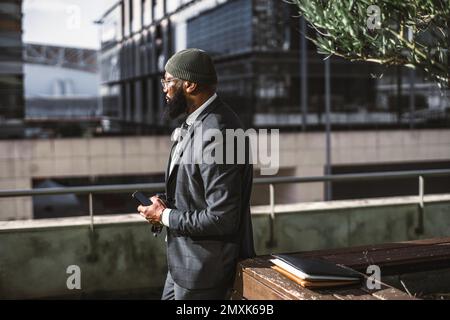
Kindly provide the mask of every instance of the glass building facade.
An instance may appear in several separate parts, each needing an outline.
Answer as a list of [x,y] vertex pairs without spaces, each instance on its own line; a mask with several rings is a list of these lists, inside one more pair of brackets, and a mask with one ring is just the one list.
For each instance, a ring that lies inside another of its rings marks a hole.
[[[305,33],[309,36],[314,36],[315,31],[310,28],[302,29],[302,22],[294,5],[278,0],[231,0],[225,1],[189,0],[122,0],[103,15],[101,62],[103,106],[106,115],[142,129],[141,133],[146,132],[168,132],[176,124],[163,119],[165,100],[159,82],[166,61],[174,52],[187,47],[197,47],[205,50],[213,56],[219,78],[218,93],[241,117],[247,127],[275,127],[283,129],[323,128],[325,121],[325,65],[324,58],[311,43],[301,41]],[[435,124],[448,124],[449,94],[439,92],[437,86],[424,80],[424,76],[399,67],[384,69],[373,63],[351,62],[331,56],[330,61],[331,112],[330,120],[334,128],[361,128],[411,126],[429,125],[431,116]]]
[[23,131],[23,126],[22,122],[24,115],[23,69],[22,46],[22,0],[6,0],[0,2],[0,137],[18,137],[22,135]]
[[171,42],[170,21],[165,17],[165,1],[131,0],[119,2],[108,11],[102,19],[101,67],[102,95],[104,115],[124,122],[152,129],[161,126],[158,116],[162,113],[163,97],[160,87],[159,79],[164,65],[163,63],[171,53]]

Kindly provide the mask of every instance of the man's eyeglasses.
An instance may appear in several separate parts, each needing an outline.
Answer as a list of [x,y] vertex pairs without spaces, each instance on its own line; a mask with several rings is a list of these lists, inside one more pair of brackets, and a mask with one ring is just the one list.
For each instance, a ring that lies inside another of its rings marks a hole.
[[161,81],[161,86],[162,84],[163,89],[167,89],[169,85],[169,83],[170,83],[176,80],[180,80],[176,78],[172,78],[168,80],[164,79],[159,80]]

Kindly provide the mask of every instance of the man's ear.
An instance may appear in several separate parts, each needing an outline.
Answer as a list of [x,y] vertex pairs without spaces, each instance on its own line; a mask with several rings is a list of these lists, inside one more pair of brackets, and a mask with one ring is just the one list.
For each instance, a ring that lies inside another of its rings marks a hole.
[[185,80],[184,85],[185,89],[187,93],[191,94],[196,90],[198,86],[197,83],[186,81]]

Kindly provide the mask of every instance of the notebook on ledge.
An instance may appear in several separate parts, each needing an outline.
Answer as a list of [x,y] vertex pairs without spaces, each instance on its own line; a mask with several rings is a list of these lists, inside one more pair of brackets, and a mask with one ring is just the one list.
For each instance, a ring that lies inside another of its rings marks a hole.
[[300,257],[294,255],[280,254],[272,254],[273,259],[270,261],[280,268],[303,280],[314,281],[357,281],[361,280],[361,275],[355,271],[345,268],[324,260]]
[[277,271],[291,280],[299,284],[304,287],[309,288],[325,288],[342,286],[347,285],[352,285],[359,282],[359,280],[337,280],[339,281],[333,280],[305,280],[298,277],[275,265],[271,267],[271,268]]

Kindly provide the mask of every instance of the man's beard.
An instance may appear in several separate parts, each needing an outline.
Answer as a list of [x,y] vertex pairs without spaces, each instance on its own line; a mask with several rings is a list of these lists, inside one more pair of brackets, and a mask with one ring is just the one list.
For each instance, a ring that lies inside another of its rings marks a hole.
[[174,119],[181,115],[182,114],[187,112],[187,101],[183,91],[180,87],[175,93],[172,99],[170,99],[167,103],[167,105],[164,113],[166,118],[169,117],[170,119]]

